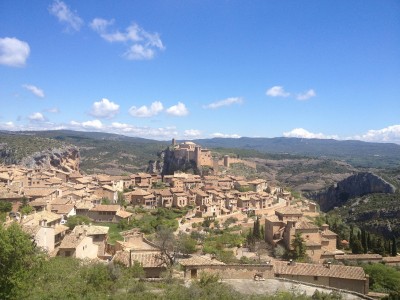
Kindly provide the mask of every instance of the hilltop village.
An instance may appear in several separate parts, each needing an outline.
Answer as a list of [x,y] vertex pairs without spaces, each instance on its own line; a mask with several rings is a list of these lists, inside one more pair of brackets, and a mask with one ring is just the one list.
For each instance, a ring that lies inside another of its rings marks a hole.
[[[370,261],[383,259],[376,255],[352,256],[337,248],[338,238],[326,223],[319,227],[312,222],[313,218],[319,215],[317,204],[304,199],[295,199],[291,193],[260,178],[251,180],[241,177],[217,174],[204,176],[178,172],[168,175],[141,173],[112,176],[104,174],[85,175],[76,170],[68,172],[53,168],[47,169],[32,169],[14,165],[0,167],[0,201],[12,202],[12,209],[5,219],[5,224],[19,223],[37,245],[46,251],[50,257],[59,256],[106,261],[119,261],[129,267],[133,261],[139,261],[146,273],[146,277],[159,277],[168,266],[158,245],[136,227],[120,232],[121,239],[110,243],[110,229],[113,224],[129,224],[138,218],[138,212],[151,212],[161,209],[185,212],[178,219],[179,224],[175,234],[207,233],[200,224],[207,222],[216,229],[221,223],[239,227],[238,234],[246,234],[254,228],[256,223],[261,224],[262,230],[258,248],[253,250],[247,245],[236,245],[232,250],[241,263],[225,263],[205,254],[199,242],[195,251],[189,255],[175,257],[183,270],[183,277],[187,279],[196,278],[200,272],[216,273],[225,278],[248,279],[282,278],[327,287],[347,290],[362,294],[368,294],[368,278],[362,268],[331,264],[330,260],[359,260]],[[210,151],[190,142],[176,145],[174,140],[172,146],[176,157],[202,166],[207,165],[217,169],[218,161],[212,158]],[[308,262],[284,261],[272,254],[279,247],[292,252],[296,239],[301,236]],[[72,228],[67,221],[78,216],[86,217],[90,222],[77,224]],[[236,162],[225,156],[220,163],[226,167]],[[254,259],[252,264],[242,263],[249,260]]]

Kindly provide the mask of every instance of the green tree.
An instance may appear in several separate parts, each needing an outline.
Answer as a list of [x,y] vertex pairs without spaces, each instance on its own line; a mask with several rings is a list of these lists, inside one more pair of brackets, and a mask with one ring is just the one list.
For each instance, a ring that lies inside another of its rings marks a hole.
[[392,237],[392,242],[391,255],[393,256],[397,256],[397,242],[395,236]]
[[259,240],[261,239],[261,235],[260,222],[258,217],[257,216],[253,226],[253,236],[255,240]]
[[35,270],[40,264],[42,260],[42,256],[39,250],[31,240],[29,236],[24,232],[18,224],[12,223],[9,227],[5,228],[0,224],[0,299],[8,299],[17,298],[17,294],[22,290],[26,290],[35,274]]
[[0,201],[0,212],[2,212],[6,213],[11,212],[12,208],[12,203],[7,201]]
[[67,223],[65,224],[70,228],[68,229],[73,230],[76,225],[89,224],[91,221],[88,217],[80,215],[74,215],[76,216],[72,216],[68,217]]
[[291,255],[292,258],[298,260],[303,260],[306,256],[306,249],[305,242],[300,233],[297,232],[295,235],[291,245],[293,248],[294,249],[290,251]]
[[192,254],[192,253],[196,252],[196,247],[197,243],[195,239],[191,238],[191,236],[185,233],[180,233],[177,238],[177,241],[178,251],[184,255]]

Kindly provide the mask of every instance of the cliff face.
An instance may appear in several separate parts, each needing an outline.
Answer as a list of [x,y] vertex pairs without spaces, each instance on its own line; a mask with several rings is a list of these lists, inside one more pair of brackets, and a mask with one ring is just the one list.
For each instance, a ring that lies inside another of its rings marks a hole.
[[172,175],[176,171],[191,172],[197,174],[200,172],[197,167],[195,161],[188,161],[184,159],[175,157],[174,152],[168,148],[158,153],[159,160],[155,161],[150,161],[148,166],[147,171],[151,173],[160,173],[163,175]]
[[29,156],[22,159],[18,164],[25,166],[29,168],[50,168],[50,167],[65,171],[66,172],[79,171],[80,158],[80,154],[78,148],[71,146],[67,147],[53,149],[49,149],[39,152],[37,152]]
[[345,204],[349,199],[373,193],[395,193],[395,188],[380,177],[370,173],[359,173],[354,175],[353,175],[322,191],[308,194],[306,196],[318,202],[322,211],[329,211],[335,207],[339,207]]

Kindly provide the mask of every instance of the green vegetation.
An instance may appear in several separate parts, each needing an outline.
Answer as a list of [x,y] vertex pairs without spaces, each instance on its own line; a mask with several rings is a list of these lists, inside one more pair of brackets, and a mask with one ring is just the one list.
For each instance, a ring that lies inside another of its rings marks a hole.
[[370,277],[369,282],[371,290],[378,292],[386,293],[390,293],[400,295],[400,270],[383,264],[377,263],[374,264],[366,264],[362,265],[364,270]]
[[66,144],[62,142],[52,139],[40,137],[36,136],[32,134],[9,134],[4,132],[0,132],[0,163],[9,164],[18,164],[22,159],[35,153],[43,151],[48,149],[59,148],[66,146]]
[[30,281],[34,278],[36,274],[35,272],[41,261],[41,256],[39,251],[31,241],[26,233],[24,233],[18,224],[12,223],[9,227],[5,228],[0,224],[0,299],[18,299],[17,294],[22,290],[26,291],[30,285]]
[[70,228],[68,229],[72,230],[74,229],[76,225],[80,225],[87,224],[91,223],[91,221],[88,217],[80,215],[75,215],[77,216],[72,216],[68,217],[68,219],[66,225]]
[[400,219],[397,217],[400,212],[400,193],[397,192],[393,194],[371,194],[349,200],[346,205],[335,210],[335,214],[340,215],[343,220],[348,224],[352,224],[367,231],[381,236],[386,239],[390,240],[394,236],[398,238],[400,237]]

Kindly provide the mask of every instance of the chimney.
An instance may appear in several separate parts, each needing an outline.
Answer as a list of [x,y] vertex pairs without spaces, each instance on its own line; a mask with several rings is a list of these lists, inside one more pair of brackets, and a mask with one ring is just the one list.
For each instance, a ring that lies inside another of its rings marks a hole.
[[327,264],[327,268],[330,269],[331,267],[331,262],[330,260]]

